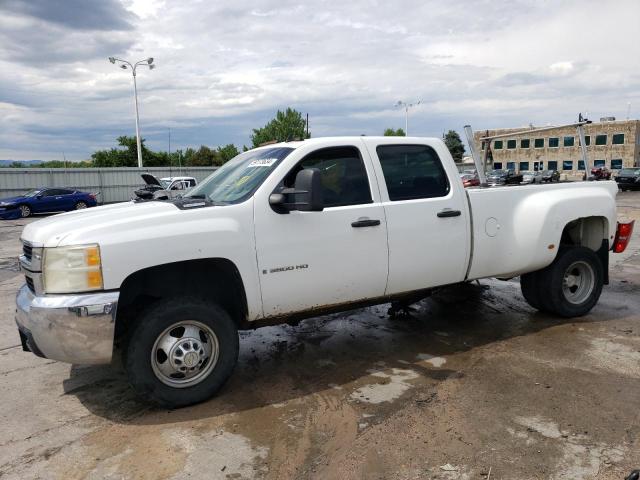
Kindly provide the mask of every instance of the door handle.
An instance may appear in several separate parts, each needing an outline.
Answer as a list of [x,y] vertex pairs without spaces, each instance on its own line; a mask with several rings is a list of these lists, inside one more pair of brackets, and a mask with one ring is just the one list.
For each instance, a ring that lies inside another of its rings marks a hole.
[[358,228],[376,226],[380,225],[380,220],[372,219],[364,219],[356,221],[355,221],[350,224],[354,228]]
[[437,216],[441,218],[456,217],[461,215],[461,211],[459,210],[445,209],[437,213]]

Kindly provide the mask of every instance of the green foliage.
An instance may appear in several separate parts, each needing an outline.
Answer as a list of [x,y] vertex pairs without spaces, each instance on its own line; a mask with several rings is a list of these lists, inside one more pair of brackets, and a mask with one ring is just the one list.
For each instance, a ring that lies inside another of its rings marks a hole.
[[461,162],[465,152],[465,148],[458,133],[453,130],[449,130],[444,137],[444,141],[450,152],[455,162]]
[[[218,166],[224,164],[239,153],[237,148],[232,144],[230,144],[213,149],[204,145],[200,146],[197,150],[189,147],[185,151],[179,150],[171,153],[165,152],[155,152],[147,149],[142,138],[141,145],[143,165],[147,167],[174,166]],[[135,137],[120,136],[117,141],[120,148],[96,151],[92,156],[92,166],[99,167],[137,167],[137,147]]]
[[288,107],[284,112],[278,110],[275,118],[270,121],[262,128],[254,129],[251,137],[252,143],[254,148],[264,143],[274,141],[280,142],[309,138],[310,135],[306,135],[306,122],[303,118],[301,113]]
[[384,132],[384,136],[406,136],[404,129],[400,128],[399,127],[396,131],[392,128],[387,128]]

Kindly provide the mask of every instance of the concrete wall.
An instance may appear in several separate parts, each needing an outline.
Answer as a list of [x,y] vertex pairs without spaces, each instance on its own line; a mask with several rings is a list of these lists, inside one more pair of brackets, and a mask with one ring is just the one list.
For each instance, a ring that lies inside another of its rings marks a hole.
[[15,196],[32,189],[46,187],[70,187],[97,194],[98,203],[109,203],[127,201],[133,196],[133,191],[145,184],[139,174],[144,173],[150,173],[159,178],[175,176],[193,176],[200,182],[213,172],[217,167],[191,167],[177,168],[164,167],[160,168],[71,168],[67,169],[57,168],[52,169],[38,168],[0,168],[0,198]]

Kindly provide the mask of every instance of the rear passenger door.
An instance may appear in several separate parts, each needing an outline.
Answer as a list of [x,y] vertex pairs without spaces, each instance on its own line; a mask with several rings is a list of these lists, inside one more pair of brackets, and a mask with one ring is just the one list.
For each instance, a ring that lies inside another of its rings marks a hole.
[[[465,278],[469,254],[470,223],[465,194],[448,152],[435,150],[446,148],[439,145],[401,143],[400,139],[387,142],[373,139],[364,139],[365,143],[374,160],[374,166],[379,182],[387,224],[389,249],[389,272],[386,295],[460,282]],[[442,163],[441,157],[446,158],[451,165]]]

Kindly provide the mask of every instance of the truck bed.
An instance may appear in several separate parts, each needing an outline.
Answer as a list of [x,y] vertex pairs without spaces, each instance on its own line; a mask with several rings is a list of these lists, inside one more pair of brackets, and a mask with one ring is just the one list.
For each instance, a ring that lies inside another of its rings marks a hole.
[[[506,186],[498,187],[465,189],[472,217],[471,254],[467,276],[468,280],[489,277],[513,277],[525,272],[543,268],[552,262],[558,250],[563,229],[572,220],[576,218],[576,212],[582,212],[581,217],[603,217],[607,219],[601,238],[608,238],[612,241],[616,225],[615,199],[618,189],[614,181],[578,182],[510,187]],[[593,245],[594,249],[600,248],[599,244]]]

